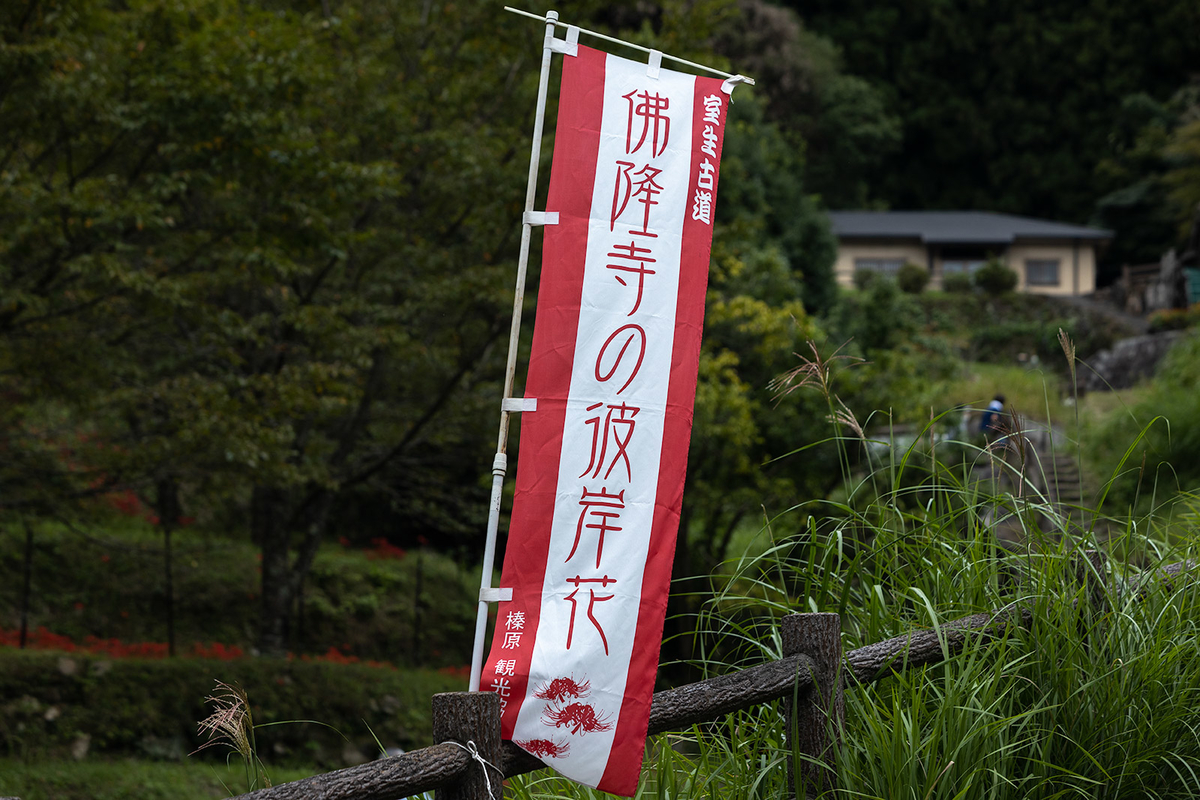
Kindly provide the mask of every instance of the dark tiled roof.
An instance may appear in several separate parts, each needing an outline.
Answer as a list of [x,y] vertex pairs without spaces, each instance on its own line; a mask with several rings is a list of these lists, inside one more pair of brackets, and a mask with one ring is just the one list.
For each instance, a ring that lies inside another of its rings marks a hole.
[[1113,238],[1112,231],[990,212],[934,211],[838,211],[829,213],[833,231],[839,238],[917,238],[925,243],[958,244],[1009,243],[1017,239],[1075,239],[1100,240]]

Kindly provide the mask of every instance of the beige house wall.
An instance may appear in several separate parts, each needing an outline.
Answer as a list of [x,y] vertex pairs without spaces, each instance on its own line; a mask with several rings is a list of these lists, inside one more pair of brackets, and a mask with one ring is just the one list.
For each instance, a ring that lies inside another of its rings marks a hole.
[[[1031,293],[1061,295],[1089,294],[1095,291],[1096,258],[1094,244],[1088,241],[1072,242],[1023,240],[1010,246],[1000,256],[1009,268],[1018,274],[1018,291]],[[912,262],[927,268],[932,267],[930,288],[941,288],[942,268],[942,256],[935,251],[934,264],[930,264],[929,253],[925,245],[913,240],[839,241],[835,272],[838,285],[852,288],[856,259],[898,259]],[[1026,264],[1027,260],[1057,260],[1059,264],[1059,281],[1057,285],[1028,285],[1026,279]]]
[[845,287],[852,287],[855,270],[854,261],[861,258],[874,259],[899,259],[903,261],[910,261],[924,267],[928,267],[928,256],[926,248],[918,242],[911,240],[875,240],[868,242],[843,241],[839,243],[835,272],[838,285]]
[[[1096,260],[1094,244],[1081,240],[1077,245],[1072,242],[1041,242],[1021,241],[1010,246],[1005,257],[1006,264],[1018,274],[1018,291],[1039,294],[1062,295],[1090,294],[1095,291]],[[1059,281],[1057,285],[1027,285],[1026,264],[1027,260],[1057,260],[1059,264]]]

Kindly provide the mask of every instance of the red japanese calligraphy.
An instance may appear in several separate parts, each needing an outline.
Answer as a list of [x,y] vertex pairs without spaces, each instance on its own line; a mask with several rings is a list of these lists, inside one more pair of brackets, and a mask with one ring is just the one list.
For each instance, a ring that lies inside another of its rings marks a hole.
[[[579,518],[572,548],[564,562],[570,561],[577,551],[584,529],[597,531],[596,568],[600,566],[605,536],[610,532],[620,532],[624,528],[609,524],[610,519],[620,519],[620,511],[624,509],[624,490],[614,494],[610,493],[603,486],[600,492],[589,492],[585,486],[579,504],[583,509]],[[600,521],[585,525],[585,520],[597,519]]]
[[[619,328],[611,334],[602,346],[598,354],[595,365],[595,379],[602,383],[606,382],[612,379],[620,367],[630,346],[636,338],[638,342],[638,355],[630,373],[624,384],[617,390],[616,394],[621,394],[630,384],[639,371],[645,356],[647,343],[645,330],[641,326],[634,324],[627,324]],[[623,333],[628,333],[610,367],[602,374],[603,364],[606,352],[613,343]]]
[[[628,261],[633,263],[606,264],[606,269],[622,272],[637,274],[637,295],[632,308],[626,316],[631,316],[637,311],[641,304],[643,296],[645,276],[657,274],[655,270],[647,268],[647,264],[656,263],[656,259],[649,256],[652,252],[650,248],[638,246],[634,240],[627,245],[618,244],[613,246],[614,252],[607,253],[607,257]],[[620,275],[615,275],[616,280],[623,286],[629,285]]]
[[[651,152],[652,157],[656,157],[665,151],[669,139],[670,119],[662,113],[669,109],[670,102],[669,98],[663,97],[656,92],[652,95],[646,90],[639,92],[635,90],[623,96],[627,101],[629,107],[627,128],[626,153],[632,154],[640,149],[650,132],[652,137]],[[642,121],[642,129],[636,145],[631,146],[635,116]],[[662,136],[661,147],[659,141],[660,125]]]
[[[583,578],[578,575],[573,578],[568,578],[566,582],[572,584],[576,588],[563,599],[571,603],[571,609],[566,646],[566,650],[572,647],[575,620],[578,606],[575,598],[583,584],[600,584],[602,589],[607,589],[609,584],[614,584],[618,581],[605,575],[599,578]],[[609,654],[607,638],[601,625],[594,615],[595,604],[613,599],[614,594],[598,596],[594,588],[588,587],[589,598],[586,615],[599,634],[604,648],[605,655]]]
[[[577,477],[583,477],[592,471],[592,477],[599,477],[606,461],[610,436],[616,446],[616,450],[604,475],[605,480],[609,478],[618,461],[624,461],[628,480],[632,480],[631,466],[626,449],[632,437],[636,424],[635,418],[640,411],[639,407],[623,404],[609,405],[602,426],[598,415],[584,421],[593,427],[591,453],[588,467]],[[593,411],[601,407],[603,403],[597,403],[587,407],[587,411]]]
[[632,192],[632,178],[629,172],[636,166],[635,162],[616,161],[617,171],[613,194],[613,200],[610,218],[610,231],[615,230],[615,223],[625,210]]
[[640,230],[636,228],[629,230],[632,234],[650,237],[658,237],[649,228],[650,215],[653,207],[660,204],[655,198],[663,192],[663,186],[655,179],[662,174],[662,170],[646,164],[636,171],[632,171],[636,164],[630,162],[616,161],[617,171],[610,220],[610,231],[615,229],[616,222],[621,219],[631,199],[635,199],[643,208]]

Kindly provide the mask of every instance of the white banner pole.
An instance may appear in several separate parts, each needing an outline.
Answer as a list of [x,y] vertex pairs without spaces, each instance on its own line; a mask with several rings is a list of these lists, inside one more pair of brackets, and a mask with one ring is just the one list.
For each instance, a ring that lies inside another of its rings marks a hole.
[[513,311],[502,400],[497,449],[493,464],[493,479],[488,518],[469,685],[469,691],[479,691],[488,615],[488,602],[498,599],[498,591],[491,586],[504,479],[507,471],[507,443],[512,405],[507,402],[512,396],[521,324],[531,233],[534,222],[532,218],[537,185],[544,117],[552,54],[552,47],[558,16],[557,11],[549,10],[544,17],[546,26],[535,115],[532,145],[517,271]]
[[[737,75],[721,70],[677,57],[640,45],[585,28],[577,28],[578,33],[649,54],[658,52],[660,58],[682,65],[749,85],[756,85],[754,80],[742,75]],[[505,5],[504,10],[532,19],[543,19],[538,15]]]

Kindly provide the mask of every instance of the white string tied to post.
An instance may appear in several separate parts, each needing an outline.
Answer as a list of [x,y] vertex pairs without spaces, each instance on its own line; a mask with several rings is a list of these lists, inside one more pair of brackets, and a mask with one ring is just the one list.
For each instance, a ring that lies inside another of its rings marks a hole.
[[473,740],[468,740],[466,745],[453,741],[447,742],[467,751],[471,758],[479,763],[484,775],[485,782],[490,800],[496,800],[495,796],[492,791],[488,771],[488,767],[500,774],[502,782],[504,777],[503,771],[483,758]]

